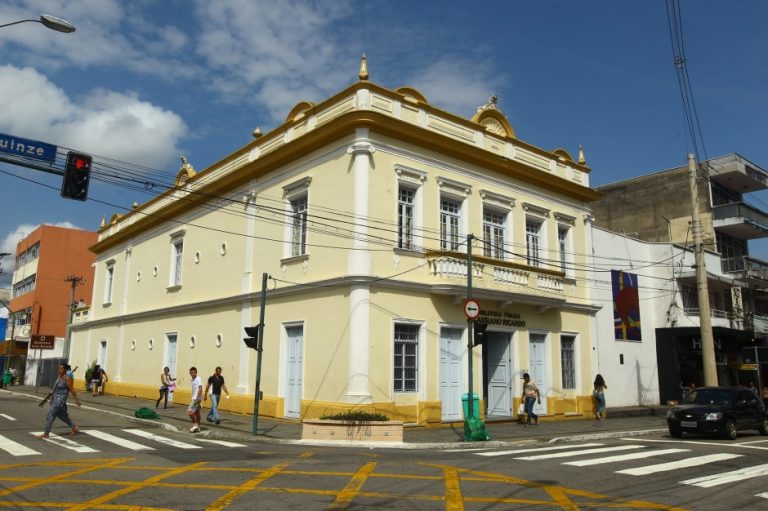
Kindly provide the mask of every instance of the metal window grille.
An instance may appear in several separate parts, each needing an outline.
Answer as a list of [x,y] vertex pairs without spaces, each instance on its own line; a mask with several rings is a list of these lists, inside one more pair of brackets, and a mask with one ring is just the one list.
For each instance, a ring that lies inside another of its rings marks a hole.
[[566,272],[567,268],[568,228],[560,227],[558,230],[558,239],[560,262],[560,267],[561,271]]
[[413,226],[415,190],[404,187],[400,187],[399,191],[398,206],[398,248],[410,249],[414,249],[413,238]]
[[307,217],[307,197],[305,196],[291,201],[292,214],[291,235],[291,256],[298,256],[306,253]]
[[561,339],[561,359],[562,381],[562,389],[576,389],[575,378],[575,359],[574,354],[575,338],[571,336],[563,336]]
[[540,247],[541,239],[541,223],[530,220],[526,220],[527,262],[530,266],[540,266],[541,262],[540,255],[541,245]]
[[503,214],[485,209],[483,218],[484,244],[484,256],[499,259],[504,259],[504,236],[505,220]]
[[413,392],[417,391],[418,339],[419,325],[396,324],[394,335],[394,390],[397,392]]
[[459,237],[460,203],[446,198],[442,198],[440,204],[440,241],[442,250],[458,250],[459,246]]

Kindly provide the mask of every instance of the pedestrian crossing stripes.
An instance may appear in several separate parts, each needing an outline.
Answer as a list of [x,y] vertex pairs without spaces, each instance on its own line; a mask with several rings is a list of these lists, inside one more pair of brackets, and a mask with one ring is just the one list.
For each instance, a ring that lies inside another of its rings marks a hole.
[[[99,446],[89,445],[88,438],[96,439],[132,451],[155,451],[156,447],[115,434],[95,429],[83,429],[78,436],[63,436],[52,433],[46,438],[33,441],[39,445],[53,444],[57,447],[81,454],[100,453]],[[151,443],[157,443],[173,448],[189,450],[202,449],[204,444],[230,448],[246,448],[246,444],[238,443],[224,440],[212,439],[194,438],[193,443],[185,442],[139,429],[123,429],[115,433],[125,433],[145,440]],[[41,447],[31,448],[16,440],[0,435],[0,452],[4,452],[14,456],[27,456],[42,455]],[[43,431],[30,431],[30,437],[42,435]]]
[[14,456],[21,456],[38,455],[42,453],[34,450],[27,447],[4,436],[0,435],[0,449],[5,451]]
[[13,417],[3,413],[0,413],[0,417],[2,417],[10,421],[15,421],[17,420]]
[[[511,450],[476,452],[470,454],[480,456],[513,456],[514,460],[529,461],[542,461],[581,457],[586,458],[567,461],[563,461],[562,465],[581,467],[650,459],[671,455],[679,455],[690,453],[690,449],[680,448],[655,449],[641,444],[634,444],[607,446],[600,443],[585,443],[583,444],[520,448]],[[617,470],[614,473],[639,477],[647,475],[697,467],[704,467],[710,464],[743,457],[741,454],[718,453],[705,455],[691,456],[677,460]],[[681,484],[703,488],[709,488],[731,483],[739,483],[745,480],[759,477],[768,476],[768,464],[764,464],[720,473],[712,474],[680,481]],[[759,498],[768,499],[768,491],[754,495]],[[612,453],[607,456],[594,456],[602,453]]]
[[694,457],[676,461],[616,471],[616,473],[632,475],[646,475],[666,471],[676,470],[682,468],[688,468],[702,465],[714,462],[741,457],[741,455],[724,453],[714,454]]

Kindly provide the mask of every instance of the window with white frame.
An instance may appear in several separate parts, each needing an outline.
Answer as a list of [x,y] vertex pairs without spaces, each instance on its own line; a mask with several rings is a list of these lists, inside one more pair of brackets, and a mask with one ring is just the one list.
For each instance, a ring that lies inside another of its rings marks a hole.
[[398,191],[398,248],[406,249],[410,250],[414,249],[414,235],[413,231],[415,214],[415,202],[416,190],[411,187],[405,186],[401,184]]
[[417,392],[418,345],[418,341],[420,326],[416,324],[396,323],[394,327],[394,392]]
[[20,281],[13,285],[13,297],[17,297],[35,290],[36,286],[36,274],[33,274]]
[[308,204],[308,194],[304,194],[290,199],[291,215],[290,244],[290,256],[298,256],[306,254],[307,220]]
[[103,303],[107,304],[112,302],[112,296],[114,280],[114,269],[115,261],[110,261],[106,263],[105,272],[105,279],[104,292]]
[[561,335],[561,358],[562,388],[565,389],[576,389],[575,351],[575,336],[571,335]]
[[569,273],[568,267],[569,259],[569,243],[570,229],[567,225],[558,224],[558,249],[560,270],[565,273]]
[[460,201],[447,197],[441,197],[440,204],[440,237],[441,249],[453,251],[458,250],[460,243],[461,205]]
[[541,258],[542,254],[542,221],[532,217],[528,217],[526,220],[526,246],[527,264],[533,266],[541,266],[542,262]]
[[184,238],[183,234],[176,234],[171,237],[171,256],[170,275],[169,286],[173,287],[182,285],[183,250],[184,246]]
[[499,259],[505,259],[505,252],[504,241],[505,243],[506,215],[503,213],[486,207],[483,211],[483,236],[484,256]]

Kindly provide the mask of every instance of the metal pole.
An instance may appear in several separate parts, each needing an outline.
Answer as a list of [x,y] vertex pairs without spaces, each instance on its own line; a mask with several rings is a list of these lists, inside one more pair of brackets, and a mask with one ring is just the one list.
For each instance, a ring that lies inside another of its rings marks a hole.
[[[473,335],[473,327],[474,321],[468,318],[467,322],[468,342],[467,346],[468,350],[468,413],[467,419],[474,418],[474,408],[473,404],[474,400],[473,389],[473,346],[474,342]],[[467,237],[467,299],[472,299],[472,241],[475,237],[470,233]]]
[[257,345],[257,358],[256,371],[255,394],[254,411],[252,429],[252,434],[257,436],[260,398],[260,387],[262,359],[265,315],[265,308],[268,274],[263,272],[262,277],[262,285],[260,301],[260,317],[258,326]]
[[702,229],[699,216],[698,193],[695,158],[693,154],[688,154],[688,161],[689,177],[692,208],[692,228],[693,234],[700,322],[700,333],[702,348],[702,355],[704,378],[704,385],[709,386],[717,386],[718,382],[715,357],[714,343],[711,320],[711,313],[709,300],[706,267],[702,241]]

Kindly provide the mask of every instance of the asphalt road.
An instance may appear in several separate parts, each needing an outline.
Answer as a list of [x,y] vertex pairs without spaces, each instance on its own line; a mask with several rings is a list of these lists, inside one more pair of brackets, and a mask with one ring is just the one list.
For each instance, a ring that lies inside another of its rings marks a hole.
[[80,435],[68,436],[69,428],[58,422],[49,441],[38,440],[31,434],[43,430],[45,411],[29,399],[3,399],[0,414],[0,509],[39,509],[200,510],[204,509],[335,510],[385,509],[412,510],[605,509],[689,509],[694,510],[765,509],[768,504],[768,437],[743,433],[736,442],[702,438],[675,440],[663,435],[554,444],[525,441],[503,447],[467,449],[370,449],[207,439],[199,435],[140,426],[117,416],[70,406],[71,416],[83,428]]

